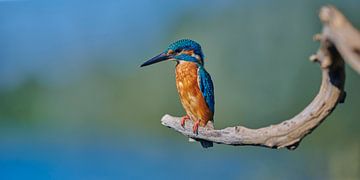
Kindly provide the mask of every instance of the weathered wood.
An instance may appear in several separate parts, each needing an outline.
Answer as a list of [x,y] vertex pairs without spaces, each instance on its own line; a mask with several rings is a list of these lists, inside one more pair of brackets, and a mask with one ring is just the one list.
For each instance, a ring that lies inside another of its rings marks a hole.
[[337,104],[343,102],[345,98],[344,86],[345,80],[344,59],[357,71],[360,73],[360,34],[334,6],[326,6],[321,9],[319,16],[324,25],[322,33],[313,38],[320,41],[320,47],[315,55],[311,55],[310,59],[315,62],[319,62],[322,73],[322,81],[320,89],[317,95],[309,105],[301,112],[292,118],[284,121],[278,124],[256,129],[250,129],[242,126],[230,127],[218,130],[207,127],[199,127],[198,135],[192,132],[193,122],[187,121],[185,127],[180,126],[180,118],[166,115],[161,119],[162,124],[175,130],[190,138],[200,141],[209,141],[220,144],[235,145],[233,146],[246,145],[261,146],[271,148],[281,148],[285,147],[292,150],[296,148],[304,137],[309,134],[324,121],[327,116],[334,110]]
[[360,32],[355,28],[353,26],[339,10],[332,6],[325,6],[322,7],[319,15],[320,19],[324,25],[322,33],[323,38],[327,39],[334,44],[347,64],[348,64],[355,70],[360,74]]

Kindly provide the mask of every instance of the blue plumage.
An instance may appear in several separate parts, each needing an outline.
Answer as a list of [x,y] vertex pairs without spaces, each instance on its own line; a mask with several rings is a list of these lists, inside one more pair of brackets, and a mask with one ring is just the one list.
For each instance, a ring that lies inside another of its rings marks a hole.
[[198,73],[199,79],[199,83],[200,89],[207,104],[211,111],[214,113],[214,107],[215,103],[214,98],[214,90],[213,83],[211,77],[208,73],[204,68],[203,66],[199,66]]

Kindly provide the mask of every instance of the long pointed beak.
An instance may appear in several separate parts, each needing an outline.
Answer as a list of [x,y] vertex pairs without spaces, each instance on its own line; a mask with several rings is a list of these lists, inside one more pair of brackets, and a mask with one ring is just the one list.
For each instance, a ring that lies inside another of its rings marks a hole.
[[143,63],[140,67],[148,66],[149,65],[163,61],[173,58],[165,53],[162,53],[158,55]]

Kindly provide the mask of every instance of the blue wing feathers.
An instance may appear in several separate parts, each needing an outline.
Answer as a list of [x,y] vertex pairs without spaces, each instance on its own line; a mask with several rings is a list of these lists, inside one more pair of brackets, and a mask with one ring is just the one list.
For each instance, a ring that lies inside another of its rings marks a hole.
[[200,89],[207,104],[211,111],[214,113],[214,103],[215,105],[214,98],[214,90],[213,83],[210,76],[204,68],[205,67],[199,66],[198,77],[199,75],[199,83]]

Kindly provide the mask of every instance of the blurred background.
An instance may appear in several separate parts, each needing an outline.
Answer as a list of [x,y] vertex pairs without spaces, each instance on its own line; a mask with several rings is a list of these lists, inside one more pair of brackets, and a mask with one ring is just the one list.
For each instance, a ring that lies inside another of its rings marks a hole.
[[260,0],[252,1],[168,1],[164,0],[112,1],[29,1],[0,0],[0,179],[200,179],[360,179],[360,173],[360,76],[347,66],[346,103],[338,106],[329,118],[301,143],[300,147],[294,151],[268,149],[256,147],[236,147],[217,145],[209,149],[204,149],[197,143],[189,143],[185,137],[161,125],[160,120],[165,113],[181,117],[184,113],[178,98],[175,83],[174,62],[169,62],[139,69],[140,64],[162,51],[173,41],[184,38],[194,39],[200,43],[207,59],[206,67],[214,82],[216,103],[215,124],[217,128],[239,125],[255,128],[281,122],[300,112],[316,95],[320,85],[321,77],[319,66],[308,61],[308,57],[317,50],[319,43],[312,41],[312,36],[322,30],[318,15],[319,8],[326,4],[334,4],[348,17],[355,27],[360,28],[360,0],[323,1],[319,0],[289,1]]

